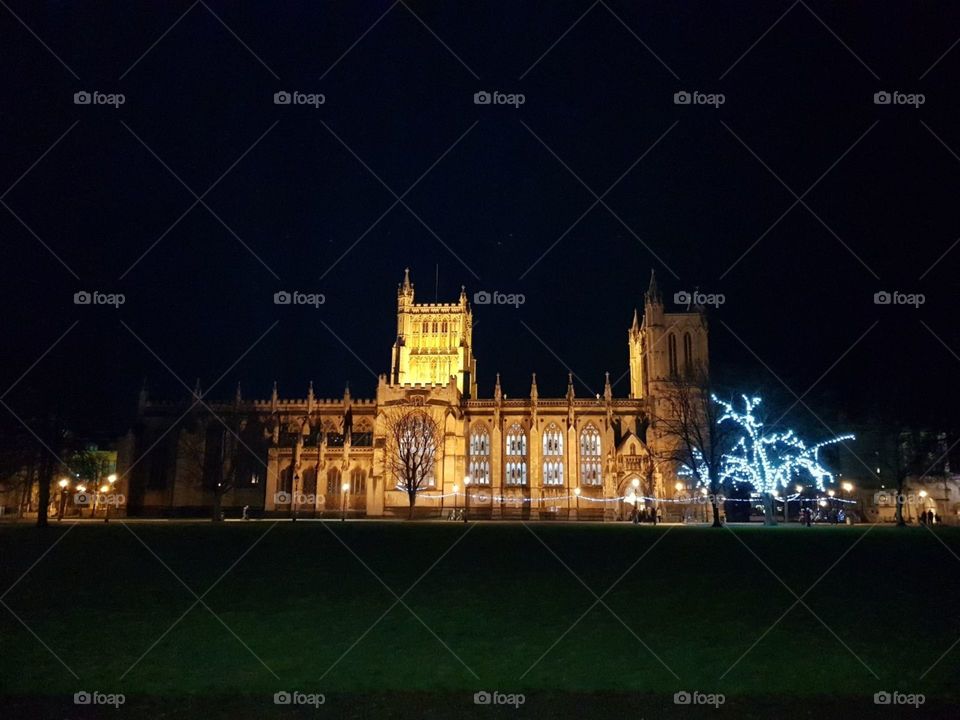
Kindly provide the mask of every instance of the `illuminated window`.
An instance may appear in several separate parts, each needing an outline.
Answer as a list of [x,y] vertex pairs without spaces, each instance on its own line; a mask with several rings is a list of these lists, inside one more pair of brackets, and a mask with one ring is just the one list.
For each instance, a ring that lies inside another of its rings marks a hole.
[[668,350],[669,372],[671,376],[676,376],[678,373],[677,358],[677,349],[676,338],[674,334],[670,333],[668,337]]
[[563,485],[563,461],[546,461],[544,465],[543,485],[548,486],[559,486]]
[[490,437],[484,425],[476,424],[470,433],[469,474],[473,483],[481,485],[490,485]]
[[506,437],[505,468],[505,481],[507,486],[527,486],[527,439],[523,428],[517,423],[513,423],[508,430]]
[[601,460],[601,441],[600,434],[596,427],[591,423],[584,428],[580,436],[580,481],[581,485],[596,486],[602,485]]
[[340,470],[337,468],[330,468],[327,473],[327,483],[326,494],[329,496],[337,496],[341,492],[340,485]]
[[546,456],[563,456],[563,436],[561,431],[556,424],[551,423],[544,433],[543,440],[543,454]]
[[365,485],[366,475],[365,470],[358,468],[354,468],[351,472],[350,481],[352,494],[365,494]]

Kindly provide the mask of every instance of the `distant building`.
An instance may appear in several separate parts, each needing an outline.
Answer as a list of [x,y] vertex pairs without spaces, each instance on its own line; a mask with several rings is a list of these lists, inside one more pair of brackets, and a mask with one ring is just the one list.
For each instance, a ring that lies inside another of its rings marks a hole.
[[[577,398],[571,373],[565,397],[540,397],[534,373],[528,396],[515,398],[503,394],[498,373],[492,397],[477,397],[477,360],[473,354],[473,312],[464,290],[455,303],[417,303],[408,270],[397,292],[397,332],[387,373],[380,376],[375,398],[353,398],[348,388],[339,399],[316,399],[311,383],[305,398],[281,399],[275,386],[269,399],[246,400],[238,390],[233,402],[209,404],[210,413],[197,397],[179,402],[155,402],[142,390],[136,423],[124,444],[120,472],[129,473],[128,507],[131,514],[198,514],[210,508],[216,483],[229,483],[222,503],[227,509],[250,505],[269,514],[315,516],[345,512],[372,517],[406,515],[409,500],[385,470],[385,415],[391,407],[416,405],[431,413],[443,429],[429,486],[417,499],[417,513],[434,515],[467,505],[472,517],[568,517],[580,510],[580,516],[615,518],[633,510],[620,499],[634,491],[647,497],[666,498],[675,495],[675,469],[659,462],[653,407],[672,377],[708,367],[708,327],[702,311],[667,313],[653,273],[644,300],[642,319],[636,312],[627,334],[630,388],[628,397],[614,397],[608,373],[601,396]],[[224,478],[223,459],[226,453],[239,453]]]

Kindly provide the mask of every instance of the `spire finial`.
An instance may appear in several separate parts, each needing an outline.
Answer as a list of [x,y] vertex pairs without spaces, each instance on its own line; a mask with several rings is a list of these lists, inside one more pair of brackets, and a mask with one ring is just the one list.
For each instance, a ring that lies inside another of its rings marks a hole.
[[409,267],[405,267],[405,272],[403,284],[403,289],[408,292],[411,286],[409,273],[411,273]]
[[651,269],[650,281],[647,293],[647,299],[651,302],[660,302],[660,294],[655,275],[655,270]]

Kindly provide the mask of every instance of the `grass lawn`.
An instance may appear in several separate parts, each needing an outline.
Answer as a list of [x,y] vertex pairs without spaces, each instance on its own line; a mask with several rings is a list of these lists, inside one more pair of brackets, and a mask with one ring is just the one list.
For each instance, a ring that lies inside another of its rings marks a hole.
[[[956,678],[960,663],[960,628],[960,553],[960,530],[876,527],[760,528],[638,527],[626,524],[371,522],[113,523],[37,528],[0,525],[0,593],[15,583],[0,609],[0,717],[103,717],[482,717],[509,712],[512,717],[720,717],[893,717],[902,710],[874,706],[873,693],[884,690],[925,694],[921,716],[956,716],[960,698]],[[72,694],[80,690],[125,694],[122,710],[73,706]],[[473,705],[473,693],[483,690],[525,694],[520,710]],[[273,705],[278,690],[325,694],[321,709]],[[678,690],[725,694],[721,709],[673,705]]]

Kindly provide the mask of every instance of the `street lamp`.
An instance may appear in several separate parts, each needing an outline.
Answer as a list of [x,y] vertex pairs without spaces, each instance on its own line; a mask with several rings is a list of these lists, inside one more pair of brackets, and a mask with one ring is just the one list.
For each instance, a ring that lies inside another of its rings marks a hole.
[[842,488],[844,492],[849,493],[853,491],[853,484],[849,482],[845,482],[842,484]]
[[[78,484],[76,488],[77,493],[86,493],[86,488],[85,484]],[[82,517],[82,509],[78,507],[78,517]]]
[[459,484],[454,483],[452,488],[455,497],[454,504],[454,520],[458,509],[458,498]]
[[66,489],[69,485],[69,481],[66,477],[60,480],[58,484],[60,488],[60,498],[59,507],[58,522],[62,521],[65,508],[66,494],[65,496]]
[[[105,508],[105,522],[109,522],[109,516],[110,504],[109,500],[105,498],[104,500]],[[100,487],[100,494],[105,496],[110,490],[110,485],[105,484]]]
[[576,517],[579,522],[579,505],[581,492],[581,488],[579,486],[574,489],[574,494],[576,498]]
[[346,506],[347,494],[350,488],[350,484],[348,482],[344,482],[341,487],[342,493],[342,513],[341,522],[345,521]]

